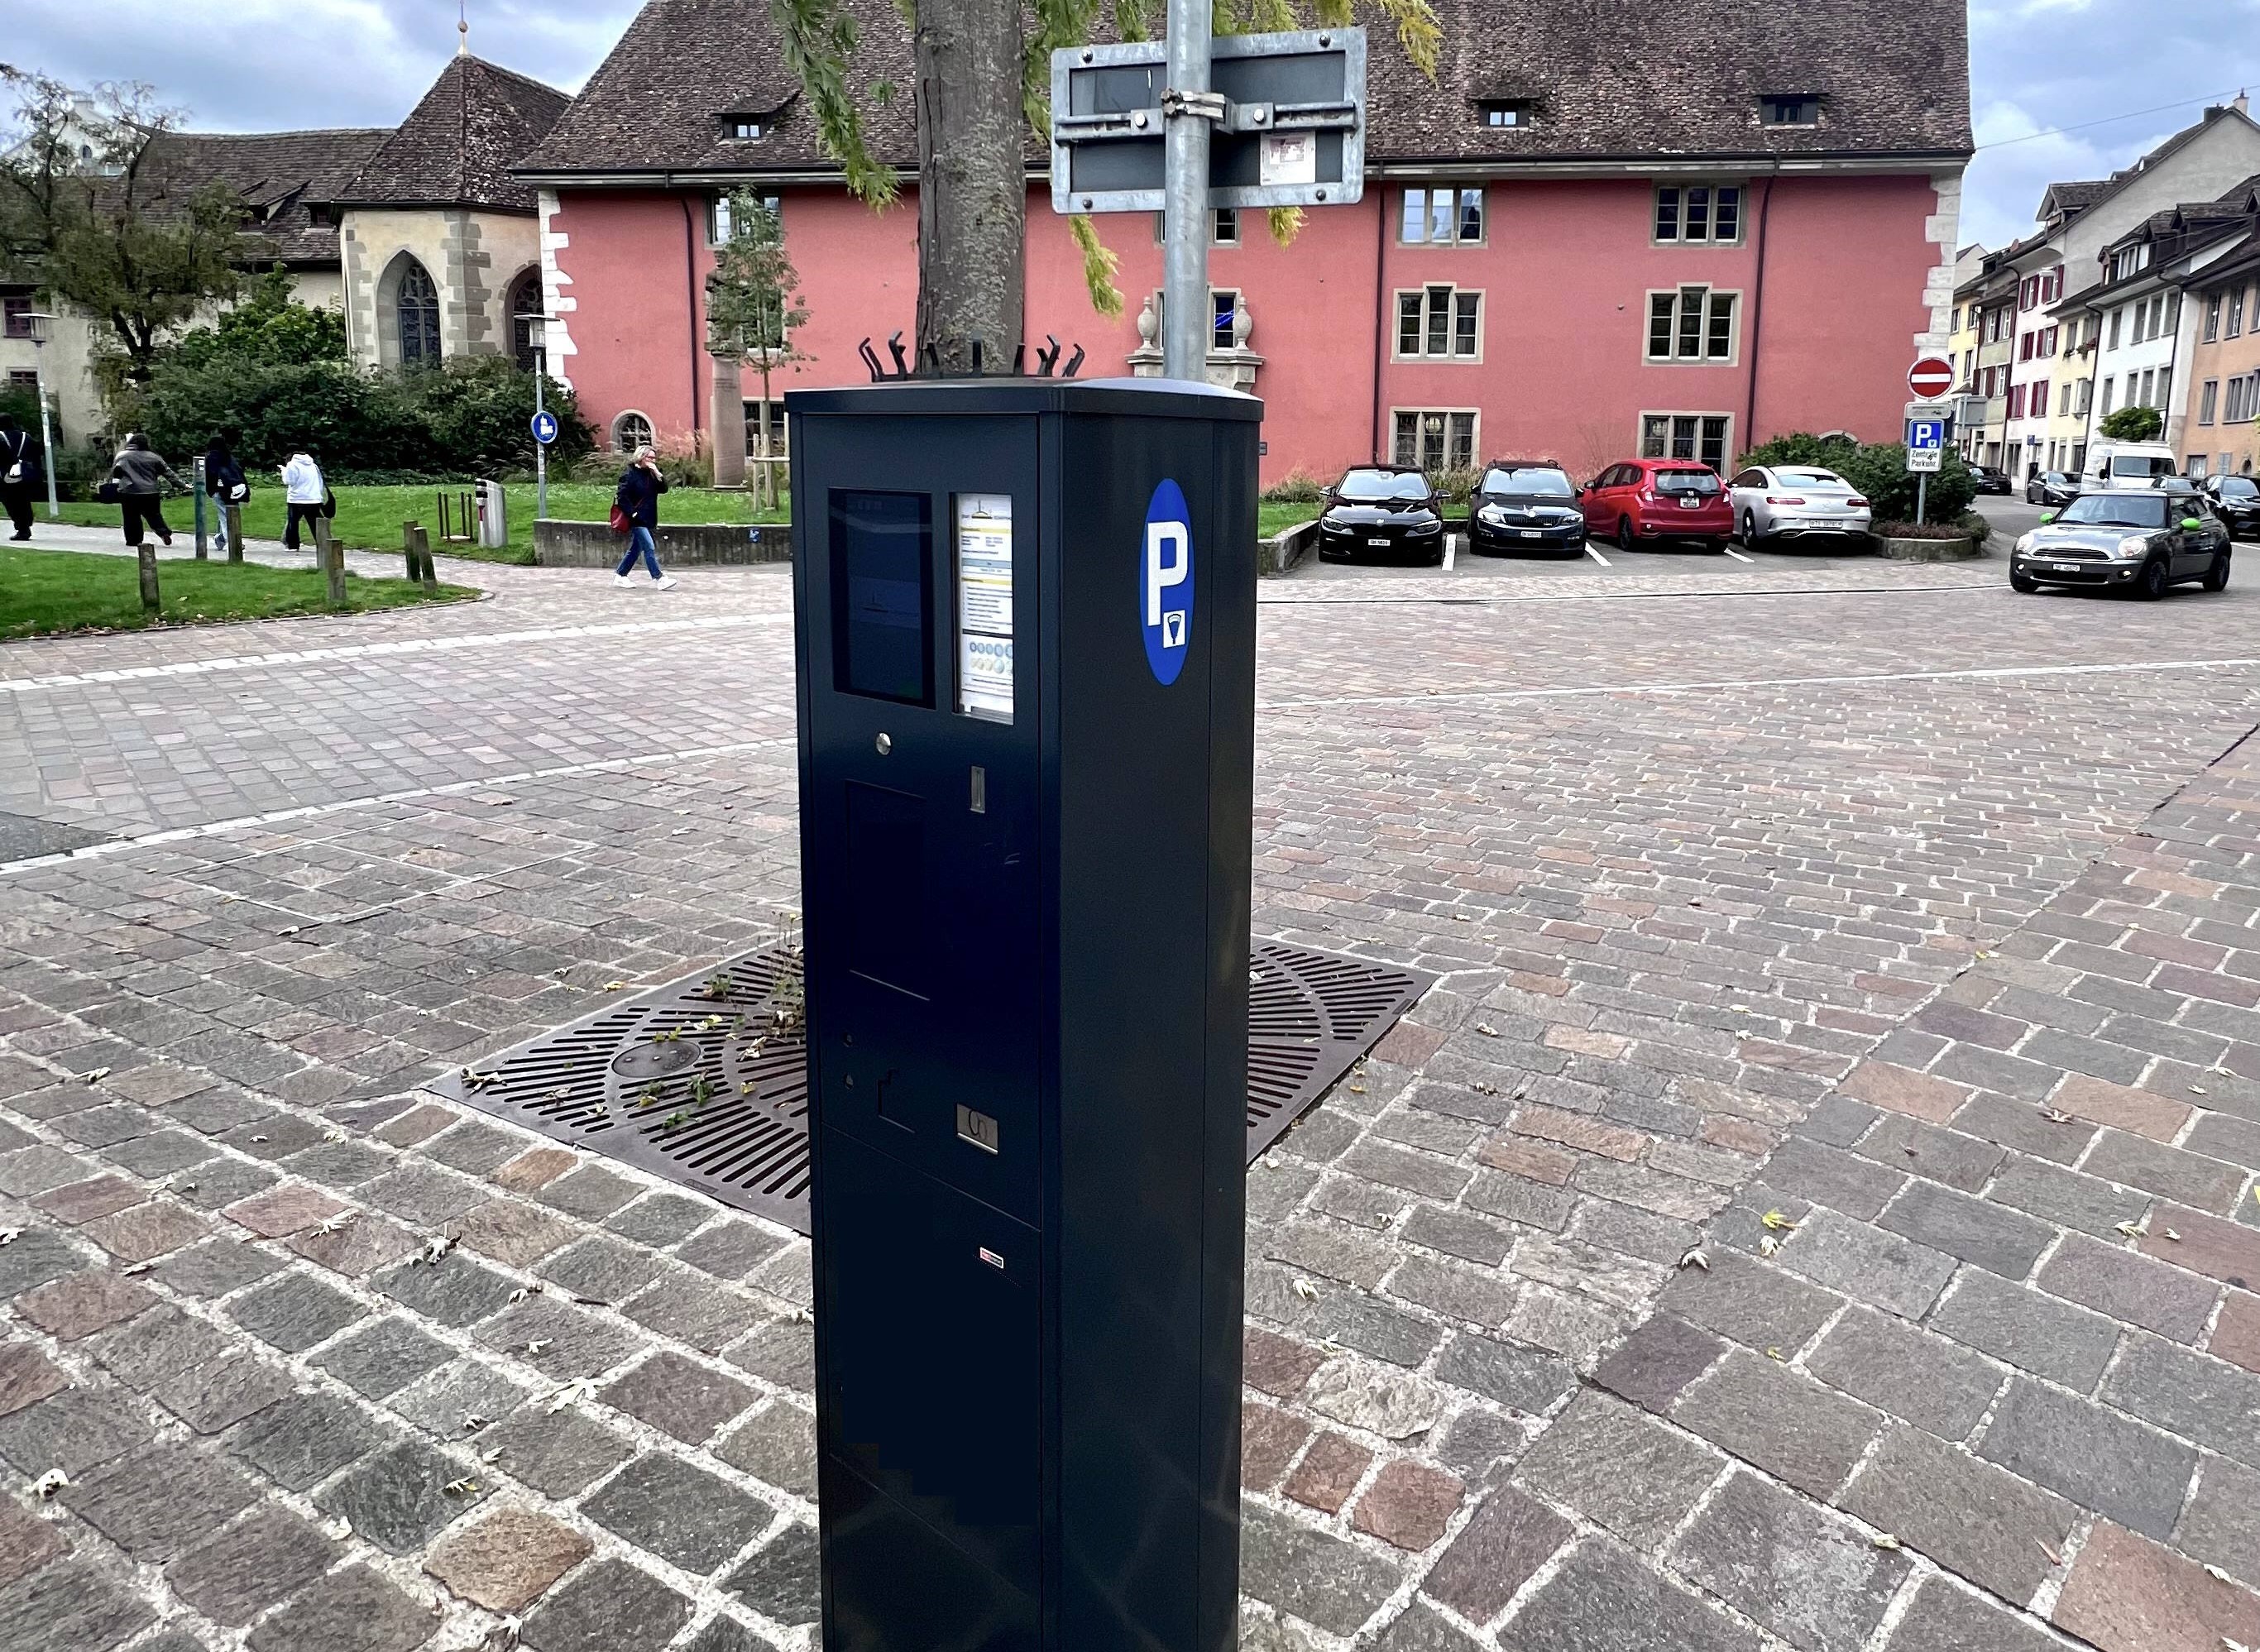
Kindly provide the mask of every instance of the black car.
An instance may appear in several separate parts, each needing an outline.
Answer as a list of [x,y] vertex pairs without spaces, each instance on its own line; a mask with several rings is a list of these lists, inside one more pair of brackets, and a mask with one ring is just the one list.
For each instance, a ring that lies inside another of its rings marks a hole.
[[2014,491],[2013,480],[2006,471],[1996,467],[1983,465],[1970,465],[1969,468],[1978,493],[2009,496]]
[[1320,519],[1319,552],[1321,561],[1412,560],[1441,566],[1446,554],[1441,499],[1425,472],[1415,467],[1370,465],[1352,468],[1324,494],[1325,508]]
[[2260,533],[2260,483],[2247,475],[2227,475],[2212,477],[2201,485],[2206,497],[2229,528],[2232,538],[2252,537]]
[[2228,526],[2202,495],[2186,485],[2155,485],[2128,480],[2083,493],[2061,512],[2049,512],[2040,527],[2016,540],[2010,561],[2010,583],[2015,591],[2030,594],[2044,585],[2077,585],[2128,590],[2139,597],[2157,598],[2172,584],[2194,580],[2208,591],[2223,591],[2229,581],[2232,551]]
[[1542,549],[1573,555],[1582,554],[1587,530],[1575,485],[1561,464],[1550,460],[1495,461],[1485,467],[1471,504],[1469,549],[1492,555]]
[[2078,496],[2080,485],[2078,478],[2060,471],[2049,470],[2036,473],[2027,481],[2025,490],[2027,503],[2057,508],[2068,505]]

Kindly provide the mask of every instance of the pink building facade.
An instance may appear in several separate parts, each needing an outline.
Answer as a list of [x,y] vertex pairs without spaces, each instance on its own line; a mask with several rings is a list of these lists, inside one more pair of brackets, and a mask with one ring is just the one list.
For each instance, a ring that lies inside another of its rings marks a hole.
[[[1219,222],[1211,261],[1218,345],[1211,375],[1245,385],[1266,402],[1264,483],[1299,472],[1322,479],[1376,457],[1451,469],[1499,457],[1555,457],[1582,476],[1627,456],[1686,456],[1725,466],[1756,443],[1787,431],[1848,431],[1865,440],[1897,437],[1913,355],[1947,347],[1962,161],[1967,156],[1967,90],[1954,89],[1927,131],[1871,122],[1853,87],[1786,101],[1751,85],[1705,86],[1701,104],[1644,153],[1556,154],[1610,147],[1570,118],[1571,86],[1511,104],[1441,92],[1421,81],[1408,92],[1377,83],[1366,191],[1357,204],[1312,210],[1291,247],[1277,246],[1256,212]],[[540,187],[552,365],[602,436],[687,448],[712,442],[717,426],[716,366],[703,348],[703,300],[721,195],[747,187],[776,199],[810,318],[793,340],[808,360],[772,383],[771,391],[863,381],[858,342],[914,330],[917,218],[911,194],[879,213],[848,197],[801,136],[793,148],[789,88],[718,83],[702,92],[714,126],[664,152],[623,114],[659,68],[651,43],[682,37],[683,0],[654,0],[545,145],[518,168]],[[1066,223],[1051,211],[1047,182],[1031,178],[1026,271],[1026,338],[1083,346],[1086,377],[1153,370],[1139,318],[1160,284],[1160,247],[1148,215],[1102,217],[1100,232],[1119,258],[1120,316],[1096,312]],[[749,429],[764,416],[757,379],[740,383]],[[1788,21],[1856,10],[1826,0],[1780,14]],[[748,4],[738,25],[749,55],[764,25]],[[708,4],[694,15],[709,32],[734,12]],[[1548,135],[1514,153],[1516,130]],[[1491,124],[1508,106],[1519,125]]]

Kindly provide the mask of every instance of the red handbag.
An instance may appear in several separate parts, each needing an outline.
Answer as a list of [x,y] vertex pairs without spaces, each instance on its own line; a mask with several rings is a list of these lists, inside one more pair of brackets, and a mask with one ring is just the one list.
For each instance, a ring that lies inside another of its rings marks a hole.
[[633,526],[628,513],[616,502],[611,508],[610,515],[610,526],[612,533],[624,535],[631,532]]

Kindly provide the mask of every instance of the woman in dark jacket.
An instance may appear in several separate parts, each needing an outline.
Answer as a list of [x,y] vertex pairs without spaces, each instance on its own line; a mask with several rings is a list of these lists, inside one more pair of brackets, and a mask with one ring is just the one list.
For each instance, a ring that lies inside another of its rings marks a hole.
[[125,446],[116,456],[109,479],[114,483],[123,514],[122,522],[125,544],[140,547],[144,523],[153,529],[162,544],[169,548],[173,536],[162,516],[161,503],[162,485],[168,482],[185,492],[186,485],[162,458],[150,450],[147,437],[136,432],[126,436]]
[[247,490],[245,475],[237,461],[233,458],[228,439],[223,433],[213,436],[204,458],[204,484],[215,506],[216,524],[213,543],[222,553],[227,549],[226,512],[229,503],[242,503]]
[[629,541],[626,552],[615,571],[615,584],[624,587],[630,584],[629,572],[640,554],[657,589],[671,589],[678,583],[670,576],[663,575],[656,556],[654,533],[657,523],[657,497],[668,490],[669,484],[658,470],[654,448],[647,445],[637,449],[633,463],[623,475],[616,492],[615,507],[629,523]]
[[19,542],[32,538],[33,494],[44,476],[42,451],[37,440],[9,414],[0,411],[0,504],[4,504],[11,526],[10,538]]

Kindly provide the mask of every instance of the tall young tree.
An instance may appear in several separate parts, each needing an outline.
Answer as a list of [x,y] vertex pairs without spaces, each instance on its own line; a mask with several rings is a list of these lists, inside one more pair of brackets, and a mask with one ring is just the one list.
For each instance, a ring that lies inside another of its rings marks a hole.
[[793,332],[806,323],[809,312],[799,299],[797,275],[787,254],[780,217],[752,193],[740,190],[728,199],[728,237],[718,251],[707,286],[707,350],[717,358],[751,367],[761,377],[762,413],[754,439],[757,464],[754,490],[757,504],[776,504],[777,493],[772,471],[768,410],[772,399],[771,375],[809,359],[793,342]]
[[246,211],[239,197],[225,185],[185,185],[165,167],[161,139],[179,124],[177,113],[160,107],[146,85],[101,85],[86,93],[48,77],[0,64],[0,82],[13,97],[9,137],[0,155],[0,269],[106,325],[118,378],[145,384],[165,340],[205,309],[232,297],[240,289]]
[[[918,346],[949,366],[969,366],[975,338],[996,364],[1023,338],[1026,139],[1031,132],[1048,142],[1049,52],[1092,38],[1101,24],[1101,0],[1034,0],[1031,31],[1019,0],[896,0],[913,32],[919,203]],[[859,42],[855,22],[838,0],[769,0],[790,65],[802,83],[826,150],[841,166],[850,190],[876,208],[892,202],[899,187],[892,168],[871,153],[848,70]],[[1294,0],[1213,0],[1213,27],[1219,35],[1353,24],[1354,0],[1307,0],[1307,20]],[[1373,0],[1412,63],[1433,80],[1441,32],[1430,0]],[[1122,302],[1112,283],[1115,260],[1086,216],[1070,219],[1094,304],[1103,314],[1119,314]],[[1112,0],[1112,33],[1125,41],[1153,38],[1165,0]],[[1302,215],[1292,209],[1270,214],[1271,232],[1283,241],[1291,239]],[[883,82],[871,89],[878,100],[896,94]]]

